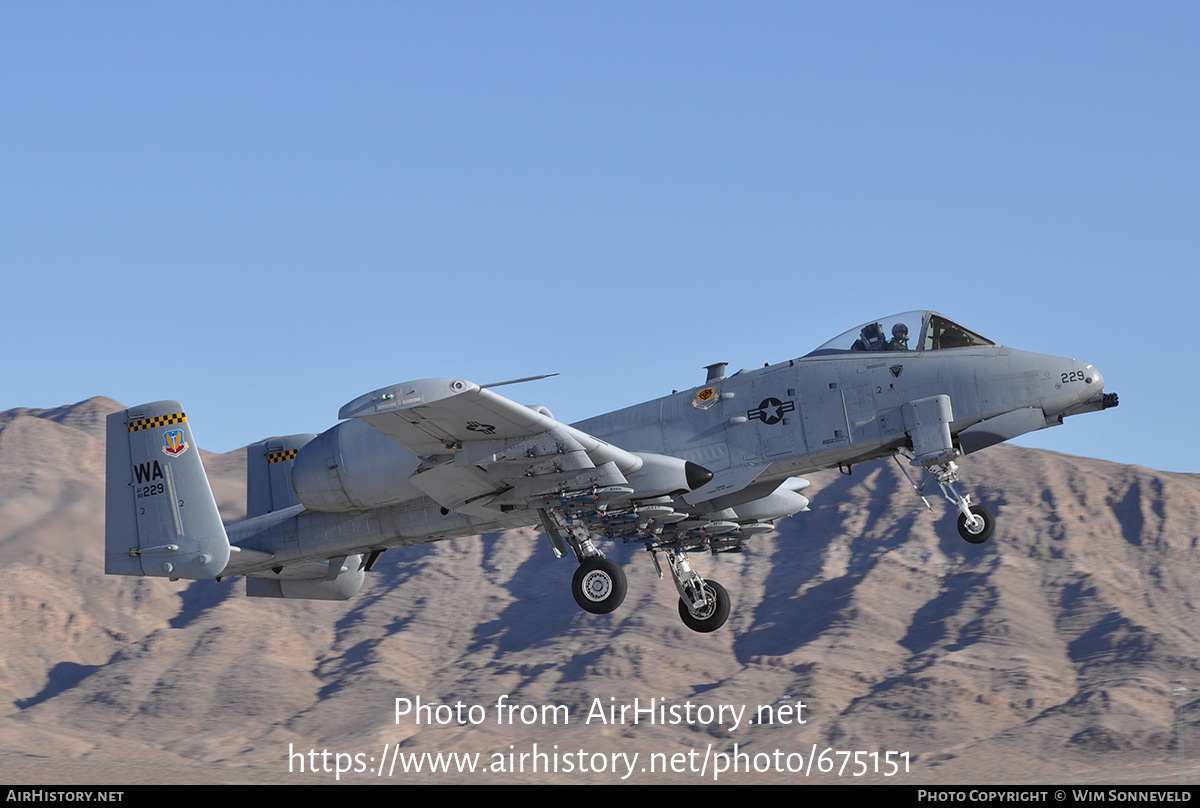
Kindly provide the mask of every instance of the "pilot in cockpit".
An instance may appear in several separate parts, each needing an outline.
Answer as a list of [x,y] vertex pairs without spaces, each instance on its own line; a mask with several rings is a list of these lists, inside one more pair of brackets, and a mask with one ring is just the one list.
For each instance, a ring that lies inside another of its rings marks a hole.
[[893,351],[909,351],[908,344],[909,335],[907,325],[903,323],[897,323],[892,328],[892,339],[889,345],[889,349]]

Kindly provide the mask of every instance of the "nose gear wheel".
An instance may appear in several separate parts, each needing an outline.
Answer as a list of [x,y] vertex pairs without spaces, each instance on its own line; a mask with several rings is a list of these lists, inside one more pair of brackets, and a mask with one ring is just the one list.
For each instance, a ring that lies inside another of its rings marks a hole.
[[970,505],[969,509],[974,517],[974,524],[968,523],[965,514],[960,513],[957,522],[958,531],[961,537],[966,541],[973,544],[981,544],[986,542],[993,534],[995,527],[995,520],[990,510],[980,505]]

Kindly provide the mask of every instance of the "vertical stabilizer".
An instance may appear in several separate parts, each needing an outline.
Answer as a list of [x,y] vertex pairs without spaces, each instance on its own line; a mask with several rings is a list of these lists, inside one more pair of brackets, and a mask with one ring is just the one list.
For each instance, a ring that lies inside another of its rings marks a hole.
[[174,401],[160,401],[114,413],[107,417],[105,573],[112,574],[195,579],[214,578],[224,570],[230,555],[229,543],[182,405]]
[[247,446],[247,518],[253,517],[299,505],[300,501],[292,485],[292,471],[298,450],[315,438],[315,434],[298,434],[271,439]]

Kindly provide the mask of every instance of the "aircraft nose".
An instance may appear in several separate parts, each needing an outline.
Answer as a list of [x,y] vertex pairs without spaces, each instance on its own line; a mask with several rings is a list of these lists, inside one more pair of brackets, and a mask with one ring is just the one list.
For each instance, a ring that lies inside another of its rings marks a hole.
[[1046,392],[1041,401],[1041,406],[1048,417],[1064,417],[1081,413],[1097,411],[1118,406],[1116,393],[1105,393],[1105,377],[1094,365],[1076,359],[1058,358],[1043,366],[1042,377],[1049,387],[1043,388]]
[[1102,395],[1105,380],[1100,371],[1092,365],[1077,361],[1076,365],[1078,375],[1077,377],[1085,383],[1078,386],[1077,393],[1078,401],[1083,402],[1098,400]]
[[1105,380],[1103,374],[1096,368],[1090,366],[1091,374],[1091,387],[1093,391],[1093,398],[1099,398],[1102,409],[1107,409],[1115,407],[1119,405],[1119,399],[1117,393],[1113,392],[1109,393],[1105,393],[1104,389],[1105,385]]
[[1116,393],[1104,393],[1105,380],[1103,375],[1098,369],[1091,365],[1086,365],[1084,369],[1084,389],[1080,391],[1080,401],[1094,407],[1098,404],[1100,409],[1106,409],[1117,406],[1119,402]]

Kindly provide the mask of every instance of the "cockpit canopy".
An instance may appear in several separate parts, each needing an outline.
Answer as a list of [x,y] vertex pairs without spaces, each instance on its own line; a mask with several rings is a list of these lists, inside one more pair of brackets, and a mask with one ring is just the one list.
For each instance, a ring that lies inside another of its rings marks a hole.
[[973,346],[995,346],[994,342],[981,336],[933,311],[911,311],[864,323],[825,343],[805,356],[817,356],[852,351],[877,352],[934,350]]

